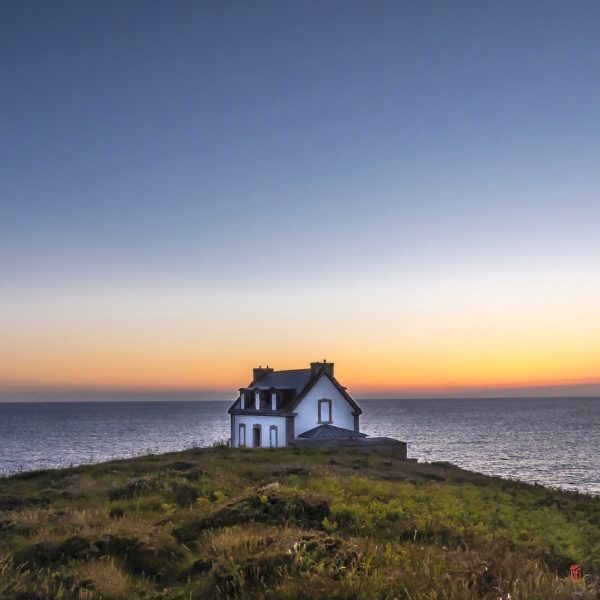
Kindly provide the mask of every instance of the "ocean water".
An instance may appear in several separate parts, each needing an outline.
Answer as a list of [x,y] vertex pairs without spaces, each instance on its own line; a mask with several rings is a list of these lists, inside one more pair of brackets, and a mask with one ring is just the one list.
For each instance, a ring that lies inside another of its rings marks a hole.
[[[363,411],[361,430],[370,435],[394,437],[408,442],[408,455],[423,461],[448,461],[475,471],[591,493],[600,493],[600,398],[456,399],[368,400],[360,401]],[[0,474],[22,470],[67,466],[147,453],[174,451],[193,446],[204,446],[229,437],[230,427],[226,401],[156,401],[0,403]]]

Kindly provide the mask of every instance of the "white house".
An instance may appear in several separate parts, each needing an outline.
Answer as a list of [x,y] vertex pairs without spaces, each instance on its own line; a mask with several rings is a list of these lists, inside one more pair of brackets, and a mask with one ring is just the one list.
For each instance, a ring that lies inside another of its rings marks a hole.
[[359,419],[362,411],[343,386],[334,378],[334,364],[323,361],[311,363],[309,369],[275,371],[271,368],[254,368],[252,382],[246,387],[240,389],[240,394],[228,411],[231,416],[231,445],[235,447],[284,447],[296,442],[313,443],[357,440],[367,437],[359,431]]

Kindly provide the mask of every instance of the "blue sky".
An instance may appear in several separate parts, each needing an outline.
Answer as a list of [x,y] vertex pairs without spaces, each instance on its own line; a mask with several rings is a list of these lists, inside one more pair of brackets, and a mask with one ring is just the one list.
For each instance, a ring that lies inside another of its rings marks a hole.
[[[307,300],[306,322],[318,311],[335,312],[344,299],[371,294],[396,300],[420,285],[426,304],[430,294],[475,295],[515,285],[543,303],[552,289],[561,297],[560,310],[576,309],[582,290],[570,305],[571,285],[584,283],[587,331],[599,293],[600,153],[600,6],[590,2],[417,3],[407,2],[126,2],[4,2],[0,8],[0,203],[0,287],[7,340],[34,322],[43,336],[57,335],[61,318],[50,307],[77,301],[79,335],[85,337],[85,320],[110,319],[126,296],[132,305],[158,304],[170,315],[221,293],[247,292],[264,320],[285,328],[292,316],[283,308],[300,295],[325,290],[322,304]],[[221,315],[222,336],[231,343],[238,336],[241,322]],[[193,295],[185,305],[155,299],[166,291]],[[593,346],[586,377],[600,377],[600,362]],[[273,353],[269,345],[239,356],[240,363]],[[34,359],[13,367],[37,381]],[[259,294],[287,290],[275,305]],[[404,310],[401,305],[387,315],[392,322]],[[332,288],[348,292],[332,299],[326,290]],[[9,371],[0,373],[0,381],[12,382]],[[483,282],[493,273],[499,273],[492,286]],[[197,322],[199,345],[204,326]],[[363,340],[366,351],[377,341]]]

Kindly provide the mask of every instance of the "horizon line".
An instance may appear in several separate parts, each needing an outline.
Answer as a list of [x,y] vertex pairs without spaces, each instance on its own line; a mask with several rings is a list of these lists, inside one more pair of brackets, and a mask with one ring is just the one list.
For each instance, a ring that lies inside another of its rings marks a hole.
[[[219,390],[198,388],[194,389],[169,388],[153,389],[108,388],[98,389],[60,389],[56,388],[32,390],[4,389],[0,388],[0,403],[29,403],[92,402],[154,401],[206,401],[233,402],[236,391]],[[584,384],[577,386],[554,386],[546,388],[542,386],[531,388],[518,387],[497,389],[489,388],[449,391],[401,390],[384,392],[364,391],[350,392],[358,401],[385,400],[467,400],[504,399],[600,398],[600,384]],[[159,396],[171,396],[171,399],[165,398]]]

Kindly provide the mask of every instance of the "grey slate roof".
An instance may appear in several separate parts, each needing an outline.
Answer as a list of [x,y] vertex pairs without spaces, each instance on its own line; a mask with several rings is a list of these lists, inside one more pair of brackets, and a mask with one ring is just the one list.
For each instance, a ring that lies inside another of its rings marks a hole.
[[297,394],[304,389],[310,381],[311,377],[311,369],[298,369],[294,370],[274,371],[266,374],[250,384],[249,389],[268,389],[272,387],[280,389],[295,389]]
[[240,389],[253,390],[262,390],[277,389],[281,395],[276,412],[269,409],[271,403],[267,401],[269,406],[263,407],[258,411],[254,410],[252,402],[243,410],[240,406],[240,398],[236,399],[229,409],[229,414],[264,414],[287,415],[292,414],[299,403],[322,376],[328,377],[333,384],[353,408],[353,415],[359,415],[363,412],[354,400],[332,375],[320,373],[312,374],[310,369],[297,369],[293,370],[271,371],[264,374],[245,388]]
[[327,424],[322,424],[322,425],[307,431],[299,435],[298,438],[323,439],[353,439],[366,437],[366,434],[357,432]]

